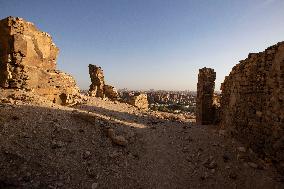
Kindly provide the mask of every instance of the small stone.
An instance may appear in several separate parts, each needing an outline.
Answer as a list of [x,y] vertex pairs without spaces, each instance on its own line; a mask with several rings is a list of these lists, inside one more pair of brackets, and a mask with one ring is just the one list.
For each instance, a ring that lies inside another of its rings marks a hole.
[[83,154],[83,159],[87,159],[91,156],[91,152],[89,151],[85,151]]
[[230,172],[229,174],[229,178],[235,180],[237,179],[237,174],[234,172]]
[[257,164],[252,162],[248,162],[247,164],[251,167],[257,169],[258,167],[258,165]]
[[244,147],[239,147],[236,149],[240,152],[246,152],[246,148]]
[[111,138],[115,137],[115,133],[114,129],[110,128],[107,130],[107,136]]
[[91,187],[92,189],[96,189],[98,187],[98,183],[94,182]]
[[129,143],[128,142],[123,136],[114,136],[112,139],[113,143],[114,143],[121,146],[125,146]]
[[208,168],[209,169],[213,169],[217,167],[217,164],[211,157],[208,159],[203,163],[204,167]]
[[57,185],[58,187],[62,187],[64,184],[62,182],[58,182]]
[[225,169],[230,169],[231,167],[227,165],[226,167],[225,165]]
[[15,120],[19,120],[20,118],[17,116],[12,116],[11,119]]
[[51,144],[51,147],[52,149],[61,148],[66,145],[65,143],[61,141],[57,141],[53,140]]
[[223,136],[227,133],[226,132],[225,130],[219,130],[219,136]]
[[223,153],[223,158],[224,162],[228,162],[230,159],[229,155],[225,153],[224,155]]

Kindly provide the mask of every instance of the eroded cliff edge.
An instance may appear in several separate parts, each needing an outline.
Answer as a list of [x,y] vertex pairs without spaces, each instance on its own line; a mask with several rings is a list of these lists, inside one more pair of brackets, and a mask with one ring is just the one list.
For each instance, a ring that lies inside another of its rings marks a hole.
[[53,42],[50,35],[37,29],[33,23],[28,22],[21,18],[15,17],[8,17],[0,21],[0,88],[8,90],[11,89],[18,89],[27,91],[31,91],[35,94],[45,97],[49,100],[59,104],[66,104],[74,102],[74,97],[79,94],[79,90],[74,79],[69,75],[56,69],[56,62],[59,50]]

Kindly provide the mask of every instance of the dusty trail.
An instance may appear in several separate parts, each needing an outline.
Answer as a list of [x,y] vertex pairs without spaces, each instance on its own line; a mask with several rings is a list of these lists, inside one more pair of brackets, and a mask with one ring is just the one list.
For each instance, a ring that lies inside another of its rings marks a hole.
[[[199,126],[184,119],[178,119],[171,115],[152,112],[141,111],[129,105],[120,103],[94,99],[85,104],[77,105],[72,107],[23,105],[1,104],[0,114],[2,115],[0,122],[1,127],[0,134],[0,188],[283,188],[283,181],[272,166],[258,159],[253,152],[243,148],[238,148],[243,146],[235,141],[227,134],[212,126]],[[117,135],[123,136],[129,143],[125,146],[119,146],[113,143],[106,134],[109,128],[114,129]]]
[[[135,132],[139,137],[135,144],[141,148],[138,161],[133,162],[129,166],[135,168],[131,171],[128,172],[135,180],[136,187],[147,188],[280,188],[281,184],[275,180],[279,179],[274,169],[257,158],[253,152],[242,152],[237,149],[243,146],[235,141],[222,131],[220,131],[214,126],[200,126],[186,120],[178,121],[161,119],[154,113],[147,113],[138,111],[134,108],[130,107],[118,106],[105,103],[94,104],[95,108],[87,108],[83,106],[82,109],[88,110],[96,113],[106,115],[116,120],[125,120],[125,125],[130,122],[138,128]],[[134,187],[129,184],[129,188]],[[127,129],[123,132],[127,133]]]

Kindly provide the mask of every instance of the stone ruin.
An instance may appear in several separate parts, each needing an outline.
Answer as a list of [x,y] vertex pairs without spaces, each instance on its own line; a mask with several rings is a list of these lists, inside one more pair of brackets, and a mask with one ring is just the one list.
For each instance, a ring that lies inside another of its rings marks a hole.
[[[212,70],[201,70],[200,76],[198,81],[197,114],[197,122],[202,123],[204,118],[212,120],[212,114],[215,118],[220,120],[220,126],[228,131],[242,141],[259,154],[272,160],[282,173],[284,173],[284,41],[277,44],[268,48],[264,52],[256,53],[250,53],[247,59],[243,60],[233,68],[230,74],[225,79],[221,86],[220,114],[213,114],[209,111],[212,107],[211,100],[206,98],[202,89],[204,79],[208,84],[208,98],[212,98],[213,77],[216,77]],[[203,114],[208,114],[208,117],[203,117]],[[207,74],[208,76],[203,76]]]
[[196,122],[199,124],[211,124],[213,123],[215,118],[214,113],[215,115],[215,109],[213,103],[214,92],[215,84],[216,74],[213,69],[204,67],[205,68],[200,69],[199,72],[198,76],[197,93],[197,97],[196,102],[197,100],[196,107]]
[[65,104],[72,103],[74,96],[79,95],[79,89],[76,85],[75,80],[69,75],[60,71],[56,70],[56,61],[59,50],[52,41],[52,39],[50,35],[37,29],[34,24],[28,22],[21,18],[15,17],[9,17],[0,21],[0,88],[5,89],[18,89],[30,91],[41,96],[43,96],[52,101],[59,104]]
[[91,83],[89,91],[89,95],[91,96],[103,98],[107,97],[108,98],[112,100],[114,100],[118,99],[118,95],[119,96],[117,91],[113,86],[107,85],[105,83],[103,71],[101,68],[95,65],[89,64],[89,72],[91,80]]
[[270,157],[274,160],[281,163],[284,169],[284,41],[268,48],[264,52],[258,53],[250,53],[247,59],[243,60],[233,68],[230,74],[226,77],[224,82],[221,87],[222,92],[221,105],[221,125],[230,130],[239,138],[246,142],[255,151]]
[[142,93],[138,92],[132,93],[134,92],[130,93],[126,92],[127,93],[123,93],[122,97],[122,101],[138,108],[144,110],[148,110],[149,106],[147,94]]

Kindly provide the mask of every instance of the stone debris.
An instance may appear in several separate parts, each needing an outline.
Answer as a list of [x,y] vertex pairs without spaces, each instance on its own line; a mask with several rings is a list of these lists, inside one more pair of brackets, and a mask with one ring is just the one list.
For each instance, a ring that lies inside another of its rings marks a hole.
[[112,86],[110,85],[106,85],[105,83],[103,71],[101,68],[95,65],[89,64],[89,72],[91,80],[91,83],[89,91],[89,95],[91,96],[103,98],[107,97],[108,98],[112,100],[114,100],[118,99],[118,93],[116,89]]
[[111,139],[114,144],[122,146],[126,146],[128,143],[128,142],[125,138],[125,137],[118,135],[116,135],[114,129],[110,128],[108,129],[107,130],[107,136]]
[[123,136],[113,136],[115,137],[111,138],[113,142],[114,143],[121,146],[126,146],[128,142]]
[[74,79],[69,75],[60,71],[56,70],[56,61],[59,50],[52,41],[51,36],[37,29],[34,24],[28,22],[21,18],[15,17],[8,17],[0,21],[0,46],[1,44],[0,52],[0,87],[6,89],[19,89],[31,91],[52,101],[59,104],[68,104],[73,103],[75,98],[79,95],[79,90]]
[[246,152],[246,148],[244,147],[239,147],[236,149],[240,152]]
[[91,189],[97,189],[98,187],[98,183],[94,182],[91,187]]
[[257,169],[258,167],[258,165],[257,164],[252,162],[248,162],[247,164],[251,167]]

